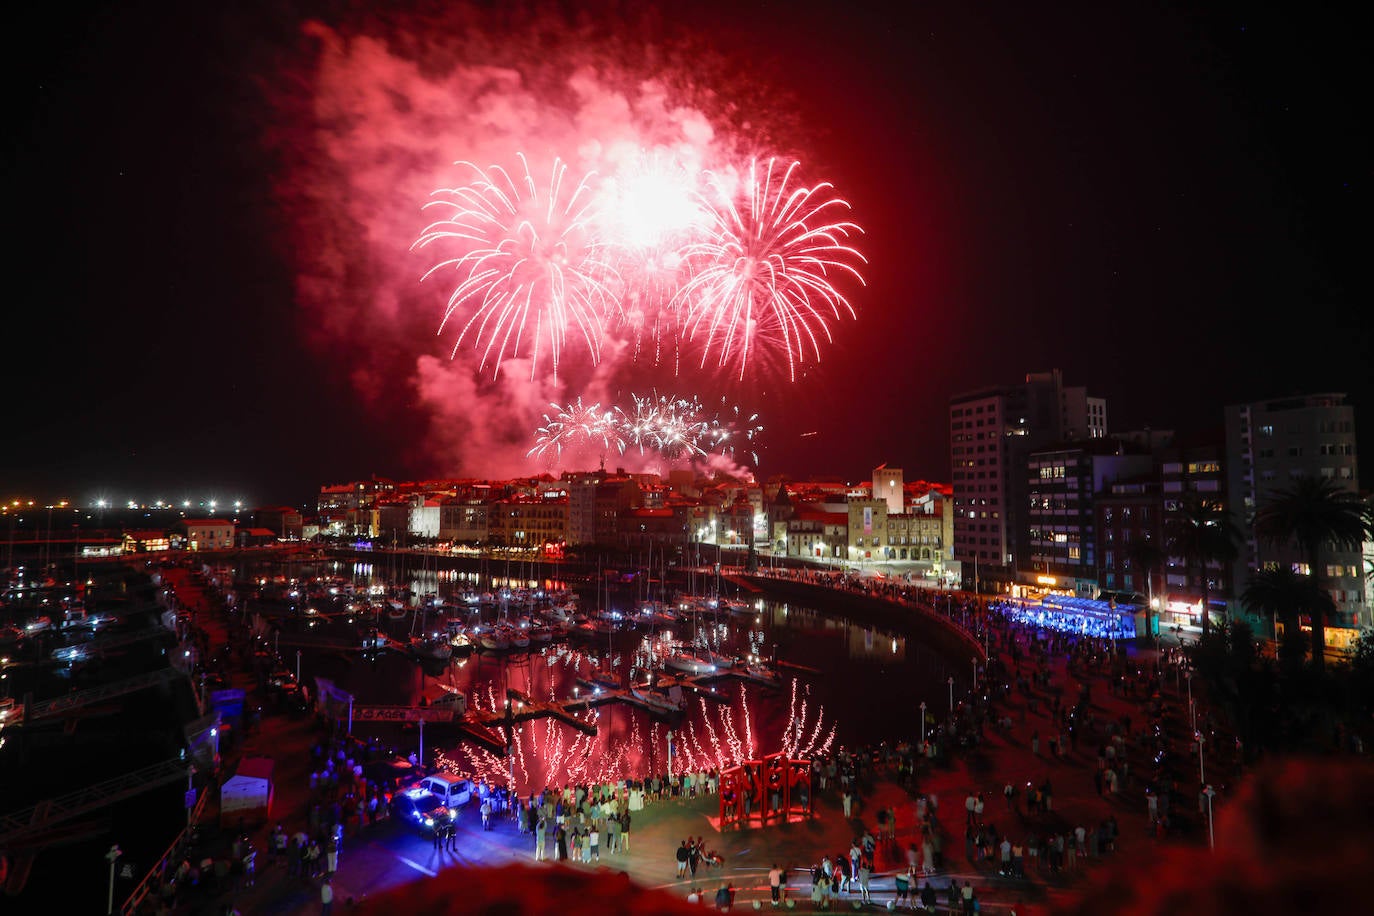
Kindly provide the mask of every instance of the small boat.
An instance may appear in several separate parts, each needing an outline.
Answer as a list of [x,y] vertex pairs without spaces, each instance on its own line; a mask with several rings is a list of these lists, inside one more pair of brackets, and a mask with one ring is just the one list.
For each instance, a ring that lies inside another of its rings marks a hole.
[[783,679],[781,673],[773,666],[765,662],[755,662],[747,665],[744,670],[748,677],[754,680],[764,682],[770,685],[780,685]]
[[379,653],[389,648],[389,638],[374,627],[369,627],[364,633],[362,639],[362,651],[367,654]]
[[630,687],[630,693],[634,698],[648,707],[651,712],[667,716],[673,716],[681,714],[684,710],[684,706],[681,700],[675,701],[665,692],[645,685],[635,685]]
[[386,602],[388,619],[392,621],[401,621],[408,615],[408,609],[403,603],[396,599],[387,599]]
[[477,629],[478,644],[484,649],[491,651],[501,651],[508,650],[511,645],[509,636],[499,628],[493,627],[487,627]]
[[683,649],[667,656],[663,662],[666,668],[691,675],[713,674],[733,667],[733,660],[704,650],[687,650]]
[[462,658],[470,655],[475,647],[472,638],[461,625],[454,626],[450,624],[448,632],[448,640],[451,647],[452,655]]
[[431,637],[412,637],[409,644],[409,650],[412,655],[420,658],[445,661],[451,657],[454,648],[448,639],[437,636]]
[[589,681],[593,686],[605,689],[617,690],[623,687],[622,679],[613,673],[608,671],[598,671],[590,676]]

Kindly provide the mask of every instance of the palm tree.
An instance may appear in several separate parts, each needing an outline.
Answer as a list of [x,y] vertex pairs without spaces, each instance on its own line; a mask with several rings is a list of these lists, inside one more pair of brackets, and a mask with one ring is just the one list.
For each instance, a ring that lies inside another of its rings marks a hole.
[[1207,568],[1209,564],[1226,563],[1235,560],[1238,555],[1236,544],[1240,538],[1229,513],[1219,501],[1191,495],[1183,500],[1179,508],[1168,522],[1173,550],[1184,559],[1186,568],[1190,575],[1194,568],[1198,569],[1201,591],[1203,637],[1210,636],[1210,581]]
[[1143,576],[1146,584],[1149,609],[1147,613],[1147,633],[1153,634],[1158,632],[1153,620],[1154,608],[1153,586],[1155,575],[1161,567],[1164,559],[1163,553],[1150,537],[1147,535],[1128,543],[1125,552],[1127,560],[1131,567]]
[[[1355,493],[1341,488],[1333,479],[1304,476],[1296,479],[1292,487],[1272,493],[1267,502],[1256,512],[1255,527],[1257,535],[1269,545],[1280,546],[1293,541],[1307,562],[1309,575],[1315,584],[1320,584],[1322,573],[1321,559],[1326,548],[1358,552],[1364,539],[1374,531],[1370,511]],[[1324,669],[1325,645],[1325,612],[1320,606],[1311,610],[1314,667]]]
[[1314,615],[1333,606],[1330,595],[1318,587],[1311,577],[1299,575],[1288,566],[1260,569],[1252,575],[1240,599],[1251,612],[1267,616],[1284,624],[1284,638],[1279,648],[1281,658],[1287,655],[1285,651],[1296,647],[1296,657],[1284,658],[1289,664],[1300,663],[1304,652],[1299,641],[1294,638],[1299,632],[1299,614],[1305,610]]

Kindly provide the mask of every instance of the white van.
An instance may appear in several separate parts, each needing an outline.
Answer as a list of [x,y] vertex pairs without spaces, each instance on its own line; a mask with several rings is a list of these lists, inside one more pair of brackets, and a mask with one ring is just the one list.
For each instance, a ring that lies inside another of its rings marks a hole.
[[455,809],[467,804],[472,797],[472,785],[469,780],[447,773],[439,773],[420,779],[414,787],[433,794],[448,808]]

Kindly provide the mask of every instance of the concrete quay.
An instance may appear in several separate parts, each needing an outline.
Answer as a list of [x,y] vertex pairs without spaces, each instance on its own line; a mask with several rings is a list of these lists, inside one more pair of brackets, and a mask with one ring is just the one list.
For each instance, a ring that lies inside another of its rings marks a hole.
[[[636,884],[685,900],[693,885],[704,889],[707,902],[723,882],[736,888],[736,908],[770,907],[767,872],[774,863],[789,869],[789,890],[796,909],[811,911],[810,869],[824,857],[842,854],[865,829],[876,833],[879,810],[895,815],[895,846],[879,845],[870,908],[884,908],[895,898],[894,873],[905,870],[905,847],[919,838],[913,808],[917,791],[938,798],[937,823],[944,833],[944,866],[932,877],[943,909],[949,882],[971,883],[984,911],[1047,912],[1075,898],[1086,879],[1116,860],[1147,860],[1158,843],[1181,843],[1206,851],[1206,826],[1185,838],[1160,838],[1150,824],[1143,782],[1132,777],[1116,795],[1097,793],[1098,748],[1109,742],[1102,726],[1130,718],[1136,730],[1145,726],[1144,702],[1107,689],[1107,675],[1073,670],[1062,656],[1045,658],[1046,681],[1024,695],[1015,690],[992,703],[981,742],[920,763],[914,782],[901,783],[895,770],[877,767],[863,784],[852,818],[845,819],[836,787],[816,793],[815,817],[779,825],[719,832],[715,797],[650,802],[633,816],[632,849],[612,855],[603,849],[599,864],[534,863],[534,840],[504,817],[484,832],[473,804],[459,814],[457,852],[444,852],[399,822],[385,819],[347,835],[332,882],[337,912],[369,911],[369,901],[410,882],[455,880],[469,869],[526,864],[535,878],[543,870],[565,868],[623,873]],[[1110,816],[1119,829],[1115,849],[1053,874],[1028,860],[1025,879],[1002,876],[997,863],[966,856],[964,799],[971,793],[984,794],[985,820],[1020,844],[1033,833],[1062,832],[1081,825],[1091,831]],[[245,756],[269,756],[276,762],[273,818],[289,833],[306,830],[314,801],[309,786],[312,747],[323,737],[323,726],[311,715],[270,714],[224,753],[226,774]],[[233,877],[221,887],[185,893],[172,912],[221,914],[231,905],[243,913],[314,913],[322,911],[318,880],[291,877],[266,854],[270,824],[252,826],[248,835],[259,852],[256,880],[250,888]],[[197,575],[184,570],[168,570],[182,605],[194,610],[213,647],[245,638]],[[1052,696],[1073,699],[1086,686],[1092,723],[1083,725],[1073,749],[1051,756],[1050,735],[1059,733],[1048,714]],[[724,860],[720,867],[700,867],[694,879],[677,880],[674,852],[682,839],[698,836]],[[1024,799],[1027,782],[1039,786],[1052,783],[1053,809],[1029,814]],[[1171,677],[1164,678],[1162,699],[1177,724],[1187,701]],[[201,845],[213,855],[226,854],[233,824],[217,832],[205,829]],[[1154,648],[1126,651],[1130,667],[1151,671],[1158,661]],[[264,705],[251,672],[234,670],[232,684],[249,690],[249,705]],[[1197,823],[1196,783],[1181,790],[1173,801]],[[894,709],[891,714],[910,720],[912,743],[920,742],[920,711]],[[1124,746],[1133,774],[1149,772],[1129,740]],[[1018,789],[1015,807],[1008,807],[1001,791],[1008,781]],[[840,908],[858,907],[858,890],[840,899]],[[949,711],[931,709],[927,734]],[[1023,661],[1027,673],[1036,665],[1028,655]],[[144,906],[153,912],[154,892]],[[1211,782],[1227,783],[1218,771]],[[881,703],[880,696],[855,699]]]

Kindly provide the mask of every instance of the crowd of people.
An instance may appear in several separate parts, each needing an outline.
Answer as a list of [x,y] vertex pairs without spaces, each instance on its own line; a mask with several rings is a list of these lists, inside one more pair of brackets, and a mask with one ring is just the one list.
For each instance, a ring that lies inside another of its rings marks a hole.
[[[794,875],[809,875],[808,898],[817,909],[872,900],[875,889],[892,889],[894,904],[933,909],[940,901],[965,914],[979,911],[982,900],[970,881],[953,879],[951,856],[962,837],[964,859],[977,873],[1007,884],[1073,873],[1087,862],[1113,854],[1120,831],[1112,801],[1142,799],[1156,834],[1165,836],[1187,822],[1181,799],[1188,781],[1177,765],[1189,755],[1176,744],[1184,720],[1177,701],[1164,700],[1163,685],[1171,681],[1177,695],[1187,660],[1177,651],[1162,654],[1156,664],[1141,667],[1112,636],[1046,627],[1013,604],[960,597],[940,609],[988,648],[975,691],[944,717],[929,716],[920,734],[898,742],[835,751],[812,760],[811,791],[839,803],[847,821],[862,825],[847,849],[817,849],[814,861],[769,869],[769,888],[775,904],[786,901]],[[648,805],[719,793],[720,773],[709,771],[657,774],[596,785],[557,786],[487,807],[496,787],[480,795],[486,823],[507,816],[520,836],[527,837],[534,860],[592,864],[629,852],[633,818]],[[348,838],[387,817],[397,780],[371,777],[368,764],[392,752],[345,736],[337,722],[320,718],[321,737],[310,754],[308,825],[290,836],[278,825],[265,850],[268,862],[321,887],[322,904]],[[1031,755],[1046,765],[1029,780],[1026,773],[1000,773],[967,794],[962,825],[941,811],[936,793],[926,785],[931,769],[984,743],[990,729],[1002,735],[1029,730]],[[251,885],[259,862],[245,834],[225,856],[178,855],[167,879],[170,909],[182,887]],[[1056,816],[1050,767],[1072,756],[1090,766],[1097,792],[1108,804],[1102,817],[1071,824]],[[682,839],[672,853],[678,872],[700,902],[710,902],[698,874],[724,863],[699,837]],[[805,573],[828,587],[857,589],[895,602],[914,600],[911,586],[897,581],[863,584],[837,573]],[[910,806],[868,811],[867,798],[880,774],[905,787]],[[1140,718],[1105,716],[1093,696],[1096,687],[1141,708]],[[1212,749],[1227,744],[1209,715],[1187,712]],[[209,660],[211,649],[192,622],[186,634]],[[250,645],[236,648],[244,664],[255,663]],[[453,836],[435,835],[436,849],[451,849]],[[231,637],[248,641],[252,635],[231,627]],[[727,885],[726,905],[736,891]]]

